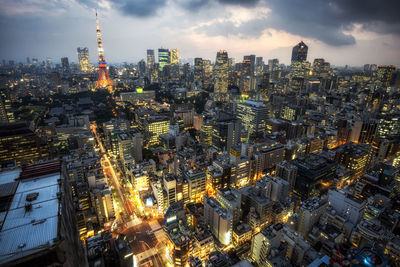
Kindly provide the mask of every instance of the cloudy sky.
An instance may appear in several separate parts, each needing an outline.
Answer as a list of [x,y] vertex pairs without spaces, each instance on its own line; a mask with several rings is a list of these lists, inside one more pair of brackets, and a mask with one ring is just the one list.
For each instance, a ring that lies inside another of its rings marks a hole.
[[178,48],[182,59],[200,57],[215,60],[216,51],[224,49],[239,62],[245,54],[255,54],[266,59],[277,58],[284,63],[290,63],[291,47],[302,40],[309,45],[309,62],[320,56],[335,65],[362,65],[366,63],[389,64],[400,65],[400,0],[395,0],[0,0],[0,59],[25,61],[27,56],[42,59],[49,57],[57,64],[62,56],[68,56],[71,62],[77,62],[76,47],[88,46],[92,62],[97,60],[95,9],[98,7],[106,60],[110,62],[136,62],[145,57],[147,48]]

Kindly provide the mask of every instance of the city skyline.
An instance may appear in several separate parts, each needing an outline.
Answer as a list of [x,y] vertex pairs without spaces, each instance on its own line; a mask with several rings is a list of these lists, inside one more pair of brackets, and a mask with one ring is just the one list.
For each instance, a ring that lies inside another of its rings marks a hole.
[[[182,59],[192,60],[196,57],[211,59],[214,63],[216,53],[221,49],[228,50],[229,56],[241,60],[244,55],[255,54],[266,59],[278,58],[284,64],[290,64],[291,48],[302,39],[309,47],[308,61],[312,62],[314,58],[323,58],[335,65],[361,66],[370,63],[400,65],[400,53],[398,47],[400,22],[395,13],[397,2],[393,1],[380,2],[368,1],[356,8],[356,1],[333,1],[328,4],[322,4],[312,1],[305,1],[303,5],[290,1],[229,1],[225,0],[213,1],[121,1],[101,1],[98,5],[92,1],[58,1],[50,3],[24,0],[19,2],[5,1],[0,10],[1,33],[6,41],[1,44],[1,59],[26,62],[26,57],[35,57],[43,60],[47,57],[52,58],[54,63],[58,63],[62,57],[68,57],[70,62],[78,63],[77,47],[89,47],[90,62],[96,62],[96,46],[94,9],[98,6],[105,47],[105,52],[110,63],[125,62],[136,62],[146,58],[146,49],[171,48],[178,48]],[[306,9],[311,5],[317,6],[311,12]],[[370,10],[377,10],[373,14],[366,16]]]

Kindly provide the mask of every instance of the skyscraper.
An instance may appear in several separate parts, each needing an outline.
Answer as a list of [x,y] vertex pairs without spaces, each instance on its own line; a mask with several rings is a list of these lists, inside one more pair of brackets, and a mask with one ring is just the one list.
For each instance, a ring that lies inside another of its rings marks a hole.
[[247,55],[249,56],[244,56],[243,62],[248,62],[250,63],[251,71],[251,75],[254,75],[255,67],[256,56],[254,55]]
[[62,71],[65,72],[69,72],[69,62],[68,57],[63,57],[62,59],[61,57]]
[[158,50],[158,57],[159,67],[160,71],[162,71],[165,65],[171,64],[170,63],[170,53],[168,49],[160,48]]
[[195,58],[194,61],[194,81],[198,83],[199,84],[201,84],[204,74],[203,61],[203,59],[201,58]]
[[292,53],[292,57],[291,59],[292,63],[295,62],[302,62],[307,60],[308,47],[302,40],[300,43],[293,47]]
[[263,102],[246,100],[246,102],[240,103],[237,104],[237,118],[241,119],[244,130],[248,133],[248,138],[253,135],[261,135],[265,130],[266,126],[266,122],[268,118],[268,109]]
[[216,61],[214,68],[215,78],[214,87],[214,91],[216,94],[217,99],[222,99],[226,97],[228,89],[228,68],[229,66],[228,55],[227,51],[221,50],[217,52]]
[[270,73],[270,77],[271,81],[275,81],[279,79],[280,77],[279,64],[279,60],[277,59],[270,59],[272,60],[268,60],[268,69]]
[[139,61],[138,64],[138,68],[139,74],[140,76],[144,76],[146,72],[146,61],[145,63],[144,59],[143,59]]
[[102,42],[100,29],[98,20],[97,11],[96,12],[97,36],[98,49],[99,59],[98,68],[99,66],[98,75],[98,79],[95,86],[96,90],[97,89],[105,88],[112,92],[114,85],[112,81],[109,76],[109,74],[107,68],[107,64],[104,57],[104,54]]
[[393,84],[394,82],[396,67],[394,66],[390,66],[380,65],[382,66],[378,66],[377,79],[377,83],[378,87],[387,87]]
[[179,50],[177,49],[171,49],[170,54],[170,64],[173,65],[179,65]]
[[256,59],[255,74],[257,75],[261,75],[263,73],[264,69],[264,64],[263,57],[257,57]]
[[148,70],[152,69],[154,65],[155,61],[154,50],[152,49],[148,49],[147,52],[147,66]]
[[89,72],[90,70],[89,56],[89,52],[87,47],[83,47],[85,48],[77,48],[78,56],[79,63],[80,69],[82,72]]

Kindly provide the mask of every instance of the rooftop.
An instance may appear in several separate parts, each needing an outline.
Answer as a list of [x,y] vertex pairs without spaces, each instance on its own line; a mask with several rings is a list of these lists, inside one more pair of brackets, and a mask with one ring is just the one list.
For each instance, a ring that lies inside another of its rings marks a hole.
[[[58,197],[60,193],[59,179],[61,178],[60,169],[55,169],[50,173],[46,173],[40,170],[39,166],[44,165],[45,169],[49,167],[47,164],[40,164],[33,168],[28,168],[25,172],[21,172],[19,182],[13,200],[5,218],[3,224],[0,234],[0,262],[4,263],[42,251],[52,246],[57,242],[59,235],[58,218],[60,214],[60,201]],[[14,170],[7,174],[2,174],[11,176],[19,173]]]
[[318,209],[320,207],[327,203],[327,201],[326,199],[322,199],[318,197],[314,196],[316,197],[312,197],[303,202],[302,207],[302,208],[307,210],[311,212]]

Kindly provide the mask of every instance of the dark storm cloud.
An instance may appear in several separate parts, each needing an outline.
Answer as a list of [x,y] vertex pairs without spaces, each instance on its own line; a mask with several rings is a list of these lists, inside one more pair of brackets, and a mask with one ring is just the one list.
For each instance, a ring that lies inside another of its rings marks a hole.
[[166,6],[166,0],[136,0],[132,1],[128,0],[114,0],[112,1],[124,14],[139,17],[148,17],[156,14],[158,10],[165,6]]
[[[271,11],[266,18],[255,18],[238,26],[229,21],[217,23],[199,28],[198,31],[213,36],[219,35],[223,36],[236,35],[244,38],[250,36],[259,36],[266,29],[271,28],[284,31],[304,37],[316,39],[333,46],[351,45],[356,43],[354,36],[343,33],[353,29],[354,24],[362,24],[363,29],[379,33],[400,35],[400,17],[397,13],[400,9],[400,0],[284,0],[170,0],[169,2],[194,13],[206,8],[215,8],[212,4],[227,5],[235,5],[245,7],[268,7]],[[153,16],[168,4],[168,0],[111,0],[112,5],[126,15],[137,17],[148,17]],[[84,3],[97,3],[93,0],[80,0]]]
[[[111,6],[117,9],[124,14],[129,16],[138,17],[150,17],[156,15],[159,10],[166,6],[168,0],[109,0]],[[97,0],[79,0],[78,2],[82,4],[91,8],[95,8],[99,7]]]
[[175,3],[185,9],[193,12],[197,11],[202,8],[208,5],[210,1],[211,0],[175,0]]
[[245,6],[253,6],[257,4],[261,0],[217,0],[219,3],[224,4],[229,4]]
[[[268,7],[271,11],[266,18],[257,18],[235,27],[232,22],[219,22],[212,25],[201,27],[199,31],[212,35],[238,35],[243,37],[252,36],[259,36],[266,28],[272,28],[285,31],[305,37],[317,39],[334,46],[351,45],[355,43],[355,38],[348,34],[343,33],[343,31],[352,30],[355,23],[362,24],[363,29],[379,33],[384,33],[400,35],[400,16],[397,14],[400,9],[400,1],[396,0],[333,0],[329,1],[321,0],[266,0],[262,1],[250,1],[255,5]],[[221,2],[241,2],[233,0],[219,0]]]

